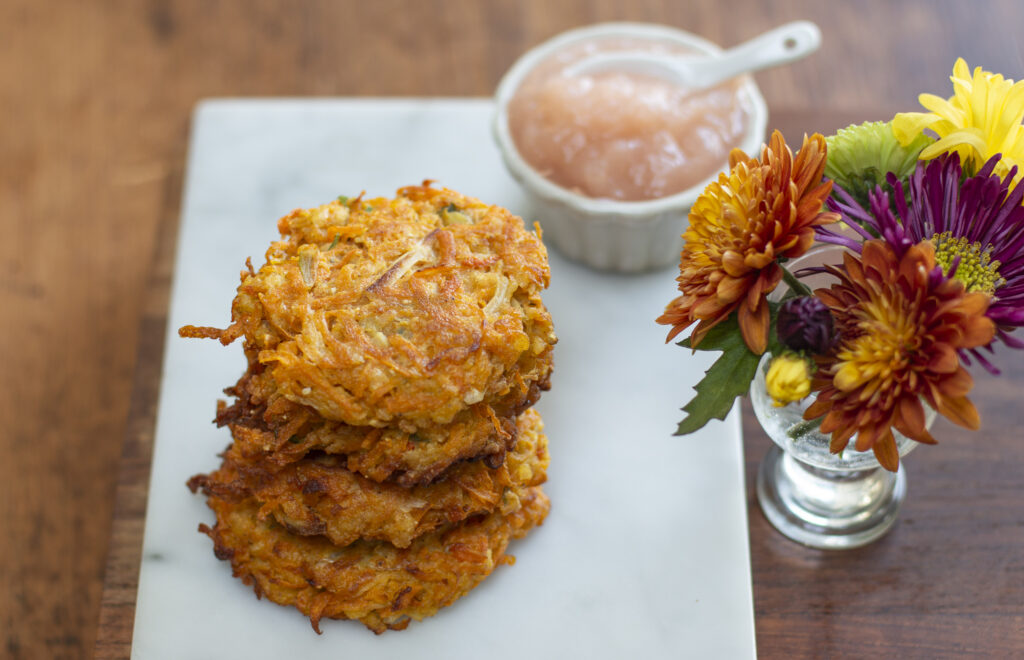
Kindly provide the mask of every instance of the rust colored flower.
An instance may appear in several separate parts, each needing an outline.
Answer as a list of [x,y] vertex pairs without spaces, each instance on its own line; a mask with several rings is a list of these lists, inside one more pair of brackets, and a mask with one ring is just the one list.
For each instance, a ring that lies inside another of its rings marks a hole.
[[936,443],[926,428],[923,402],[952,421],[971,430],[980,426],[978,412],[967,396],[974,382],[959,360],[958,351],[988,344],[995,334],[995,323],[985,315],[991,298],[984,292],[966,292],[962,282],[945,277],[935,258],[934,246],[927,239],[907,249],[901,256],[883,239],[865,241],[861,256],[845,253],[843,266],[825,268],[840,280],[829,289],[819,289],[814,293],[831,308],[841,339],[835,351],[817,359],[819,369],[811,388],[820,392],[803,417],[810,420],[824,415],[820,431],[832,434],[830,448],[834,454],[843,450],[855,433],[857,451],[873,450],[881,465],[892,472],[898,469],[899,456],[892,429],[921,443]]
[[690,344],[695,348],[711,328],[728,318],[734,310],[738,310],[738,321],[745,344],[756,354],[764,353],[767,345],[770,317],[766,296],[775,288],[783,276],[779,261],[801,256],[815,241],[814,227],[835,222],[839,214],[821,211],[832,187],[831,181],[822,181],[826,157],[826,142],[820,134],[806,137],[795,158],[779,132],[775,131],[759,158],[750,158],[738,149],[730,154],[730,170],[708,186],[691,209],[681,257],[678,285],[681,295],[671,302],[657,322],[672,327],[667,342],[696,322]]

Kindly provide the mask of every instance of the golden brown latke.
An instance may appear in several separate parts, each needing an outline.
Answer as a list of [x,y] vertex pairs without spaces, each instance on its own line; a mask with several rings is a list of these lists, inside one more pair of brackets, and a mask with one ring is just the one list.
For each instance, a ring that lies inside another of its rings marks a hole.
[[266,366],[284,398],[314,408],[324,418],[358,426],[385,426],[401,421],[420,427],[449,423],[466,406],[501,399],[519,387],[547,380],[551,360],[543,359],[556,341],[549,315],[538,295],[550,279],[546,251],[537,235],[525,229],[521,220],[504,209],[446,190],[425,185],[402,188],[395,199],[337,201],[309,210],[298,210],[278,221],[282,240],[271,244],[260,271],[244,271],[232,309],[232,324],[226,329],[185,326],[179,331],[182,336],[219,338],[224,344],[244,335],[247,356]]
[[419,537],[405,550],[381,541],[359,541],[340,548],[323,537],[297,537],[270,520],[259,521],[257,504],[250,501],[238,502],[212,497],[207,501],[218,517],[213,529],[202,523],[199,530],[212,538],[216,557],[231,561],[234,575],[254,587],[256,593],[280,605],[292,605],[308,616],[318,634],[320,618],[357,619],[377,634],[389,629],[403,630],[411,619],[420,620],[449,605],[475,587],[500,564],[514,562],[505,552],[509,539],[522,537],[533,527],[542,523],[550,504],[539,486],[519,492],[520,509],[507,515],[498,512],[468,519],[452,528]]
[[547,389],[547,382],[534,383],[494,404],[478,403],[458,413],[448,424],[416,430],[397,427],[358,427],[324,420],[311,408],[294,403],[277,394],[272,381],[253,372],[259,365],[253,366],[228,393],[236,397],[234,405],[219,407],[216,423],[230,427],[239,460],[281,466],[301,459],[309,453],[317,451],[346,457],[346,468],[376,481],[392,480],[404,486],[429,483],[455,462],[480,458],[493,468],[504,462],[505,452],[515,446],[516,417],[539,398],[541,389]]
[[447,470],[437,482],[407,489],[392,483],[376,483],[347,470],[339,457],[320,454],[278,469],[239,459],[233,446],[227,450],[223,466],[213,474],[193,477],[188,484],[194,493],[200,487],[208,495],[237,500],[251,498],[260,505],[259,520],[272,516],[292,533],[305,536],[322,535],[341,547],[360,539],[387,541],[403,549],[419,536],[474,516],[499,511],[507,513],[518,509],[517,490],[544,483],[549,460],[542,422],[538,413],[529,409],[517,421],[518,437],[514,450],[509,452],[504,463],[495,470],[478,461],[460,463]]

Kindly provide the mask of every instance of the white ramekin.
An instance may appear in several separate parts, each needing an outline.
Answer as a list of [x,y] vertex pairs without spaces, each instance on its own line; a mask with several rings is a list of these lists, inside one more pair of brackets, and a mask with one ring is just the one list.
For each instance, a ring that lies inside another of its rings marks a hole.
[[[633,37],[672,42],[709,54],[722,52],[717,45],[685,31],[658,25],[635,23],[604,23],[565,32],[530,50],[517,60],[500,82],[496,94],[496,110],[493,127],[494,135],[506,167],[525,190],[530,206],[531,220],[540,221],[546,240],[570,258],[598,269],[631,272],[647,270],[677,262],[683,243],[681,236],[686,228],[689,209],[706,186],[718,173],[687,190],[667,197],[641,201],[620,201],[586,197],[551,182],[526,163],[517,150],[509,131],[507,105],[525,76],[540,62],[567,45],[604,37]],[[747,133],[739,148],[751,155],[758,153],[763,143],[767,121],[767,108],[756,83],[748,76],[739,89],[743,104],[747,104],[750,119]]]

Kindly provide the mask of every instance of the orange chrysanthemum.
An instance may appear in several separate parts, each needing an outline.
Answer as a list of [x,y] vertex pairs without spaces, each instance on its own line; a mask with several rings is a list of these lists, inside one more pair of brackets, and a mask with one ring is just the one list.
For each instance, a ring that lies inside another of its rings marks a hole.
[[695,348],[711,328],[728,318],[738,308],[738,321],[745,344],[756,354],[764,353],[767,345],[770,315],[766,297],[778,284],[784,272],[777,261],[801,256],[814,242],[814,227],[836,221],[838,214],[821,211],[833,184],[822,180],[826,157],[826,142],[820,134],[806,137],[795,158],[779,132],[775,131],[759,158],[750,158],[737,148],[730,154],[730,170],[708,186],[691,209],[680,262],[679,290],[683,293],[669,304],[657,323],[672,325],[667,342],[696,322],[690,344]]
[[974,382],[962,365],[957,351],[987,345],[994,337],[995,325],[985,314],[991,298],[984,292],[967,293],[959,281],[945,277],[936,265],[934,247],[927,239],[908,249],[901,257],[882,239],[865,241],[861,257],[845,253],[843,266],[826,268],[840,280],[829,289],[818,289],[814,294],[830,307],[840,332],[840,344],[829,355],[817,358],[819,369],[811,385],[820,394],[803,416],[810,420],[824,415],[820,431],[832,434],[830,448],[834,454],[844,450],[855,433],[857,451],[872,449],[882,466],[894,472],[898,469],[899,456],[892,429],[921,443],[936,443],[926,428],[923,401],[953,422],[970,429],[977,429],[981,423],[976,409],[967,396]]

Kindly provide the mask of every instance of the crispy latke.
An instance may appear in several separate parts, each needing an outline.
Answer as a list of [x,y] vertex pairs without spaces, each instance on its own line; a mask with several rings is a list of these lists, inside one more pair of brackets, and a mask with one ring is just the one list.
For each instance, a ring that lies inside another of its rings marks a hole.
[[227,393],[237,398],[232,405],[219,407],[216,420],[219,425],[229,425],[239,459],[281,466],[301,459],[309,453],[318,451],[346,457],[346,468],[376,481],[392,480],[404,486],[429,483],[455,462],[481,458],[492,468],[504,462],[505,452],[515,446],[516,417],[539,398],[541,389],[547,389],[547,382],[535,383],[494,404],[478,403],[458,413],[449,424],[419,429],[360,427],[325,420],[312,409],[293,402],[279,395],[271,380],[252,372],[262,367],[254,365]]
[[342,548],[331,544],[326,538],[296,536],[271,520],[259,521],[257,504],[250,501],[235,502],[213,496],[207,501],[218,517],[214,528],[201,524],[199,530],[212,538],[216,557],[231,561],[234,575],[253,587],[257,595],[282,605],[292,605],[308,616],[318,634],[320,618],[357,619],[377,634],[389,629],[403,630],[411,619],[420,620],[449,605],[480,583],[498,565],[515,561],[504,553],[510,539],[523,537],[531,528],[542,523],[550,504],[539,486],[519,492],[520,509],[507,515],[498,512],[468,519],[452,528],[419,537],[405,550],[381,541],[358,541]]
[[402,188],[395,199],[337,201],[309,210],[298,210],[278,221],[282,240],[271,244],[260,271],[244,270],[232,310],[232,324],[226,329],[183,326],[181,336],[219,338],[224,344],[244,335],[247,356],[267,366],[282,396],[313,408],[324,418],[357,426],[390,426],[400,421],[420,427],[449,423],[466,406],[497,401],[519,388],[547,380],[551,361],[545,358],[556,341],[549,315],[538,295],[550,279],[546,251],[536,234],[525,230],[521,219],[501,208],[446,190],[425,185]]
[[233,445],[225,454],[222,467],[212,474],[194,476],[188,485],[195,492],[199,487],[208,495],[238,500],[250,497],[260,505],[258,517],[262,520],[272,516],[292,533],[305,536],[323,535],[341,547],[359,539],[387,541],[398,547],[407,547],[419,536],[477,515],[499,511],[508,513],[519,508],[516,496],[519,489],[544,484],[549,460],[541,415],[530,409],[519,418],[516,445],[499,468],[489,468],[482,461],[463,462],[447,470],[439,480],[428,485],[407,488],[391,483],[377,483],[347,470],[339,457],[319,454],[278,469],[240,459]]

